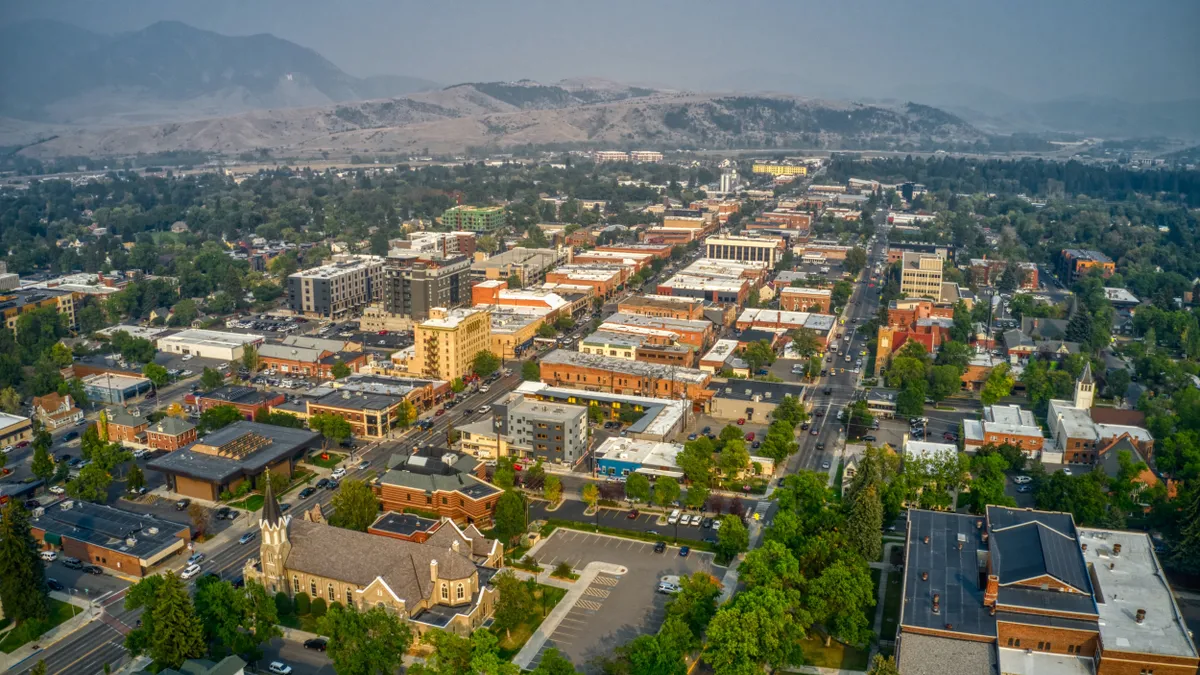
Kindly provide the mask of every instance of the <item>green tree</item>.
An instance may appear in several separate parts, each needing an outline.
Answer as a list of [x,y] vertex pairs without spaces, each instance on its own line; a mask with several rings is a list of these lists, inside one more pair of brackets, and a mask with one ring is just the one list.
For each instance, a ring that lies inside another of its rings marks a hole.
[[840,640],[849,644],[866,644],[872,636],[871,622],[866,611],[876,604],[876,589],[872,581],[867,563],[860,558],[854,559],[839,558],[833,561],[809,582],[804,590],[804,603],[811,611],[815,621],[821,623],[829,632]]
[[200,414],[198,427],[201,433],[205,433],[222,428],[236,422],[244,419],[242,413],[234,406],[225,404],[214,406],[205,410]]
[[511,630],[525,621],[532,614],[534,599],[528,585],[517,577],[511,570],[504,570],[492,578],[492,583],[497,590],[499,595],[495,603],[493,628],[498,631],[504,631],[511,639]]
[[199,657],[204,654],[203,628],[184,584],[173,572],[169,571],[164,575],[162,584],[158,589],[152,613],[154,630],[149,637],[149,655],[158,663],[171,668],[179,668],[185,660]]
[[750,456],[744,441],[740,439],[736,439],[727,442],[718,455],[717,466],[728,478],[732,478],[749,468],[750,464]]
[[856,274],[865,266],[867,257],[865,251],[861,248],[856,246],[847,251],[843,265],[847,272],[852,275]]
[[1017,271],[1018,269],[1015,263],[1010,262],[1005,267],[996,283],[997,288],[1004,293],[1011,293],[1016,290],[1020,282]]
[[13,387],[9,386],[0,391],[0,411],[10,414],[16,414],[20,412],[22,408],[22,397]]
[[366,532],[369,525],[377,519],[380,506],[380,502],[370,487],[363,480],[347,479],[340,484],[331,502],[333,512],[329,520],[331,525],[361,532]]
[[[893,358],[891,365],[886,372],[886,381],[888,386],[899,390],[913,381],[926,381],[926,365],[921,359],[898,355]],[[920,344],[913,341],[909,341],[904,344]]]
[[648,502],[650,498],[651,488],[650,482],[647,475],[635,472],[630,474],[626,480],[625,487],[626,495],[631,501]]
[[678,483],[674,478],[667,476],[662,476],[656,480],[654,488],[654,501],[661,507],[665,507],[677,501],[680,495],[680,487]]
[[789,333],[793,350],[803,357],[809,357],[822,350],[822,342],[817,337],[814,331],[804,328],[794,330]]
[[591,510],[597,508],[599,497],[599,489],[594,483],[589,483],[581,489],[581,498]]
[[721,517],[721,526],[718,533],[717,551],[724,560],[733,560],[736,555],[748,549],[749,545],[749,533],[741,517],[729,514]]
[[201,375],[200,382],[201,386],[204,390],[209,391],[219,388],[224,384],[225,378],[220,372],[209,367],[205,367]]
[[141,616],[141,625],[137,627],[126,635],[125,646],[133,655],[140,655],[146,653],[150,646],[151,638],[154,634],[154,609],[157,605],[159,592],[165,581],[165,575],[153,575],[144,578],[129,588],[125,596],[124,605],[125,609],[131,611],[140,608],[144,610]]
[[243,347],[242,362],[243,367],[253,376],[258,370],[260,363],[259,354],[257,349],[253,344],[248,344]]
[[733,600],[720,608],[708,626],[704,657],[717,675],[749,675],[765,668],[777,669],[799,663],[801,659],[800,640],[804,638],[812,621],[811,615],[800,605],[798,592],[766,587],[748,589],[734,596]]
[[884,656],[881,654],[877,654],[870,668],[867,672],[867,675],[900,675],[900,672],[893,656]]
[[48,593],[44,576],[44,567],[39,557],[37,544],[31,533],[27,512],[19,500],[10,500],[0,510],[0,604],[6,617],[20,624],[29,620],[43,620],[49,616]]
[[558,333],[556,329],[549,323],[544,323],[538,327],[537,331],[538,337],[549,339],[556,337]]
[[752,372],[756,372],[765,367],[774,363],[776,359],[776,354],[768,342],[762,340],[751,344],[743,350],[743,357],[749,366]]
[[135,492],[145,487],[146,483],[145,475],[139,466],[135,464],[131,468],[126,478],[127,488],[130,492]]
[[516,473],[514,463],[511,458],[501,458],[498,462],[492,478],[492,482],[501,488],[505,490],[511,489],[516,484]]
[[204,642],[209,645],[214,656],[232,653],[244,653],[253,648],[251,634],[241,631],[241,626],[247,615],[247,596],[233,587],[231,583],[212,577],[202,577],[197,581],[194,602],[196,615],[203,630]]
[[964,374],[971,359],[975,351],[966,343],[951,340],[942,344],[936,357],[935,364],[939,366],[954,366],[960,376]]
[[498,538],[506,542],[512,542],[527,528],[525,499],[514,490],[506,490],[501,496],[497,502],[494,520],[495,521],[494,530]]
[[579,675],[571,661],[565,657],[555,648],[551,647],[544,651],[537,667],[532,671],[533,675]]
[[147,363],[143,368],[143,373],[147,378],[151,380],[155,387],[161,387],[165,385],[169,382],[170,377],[166,368],[155,363]]
[[527,361],[522,364],[521,372],[523,381],[536,381],[541,380],[540,367],[536,361]]
[[960,373],[956,367],[951,365],[940,365],[931,367],[928,394],[929,398],[937,402],[944,400],[961,389]]
[[882,550],[882,537],[883,511],[881,499],[876,485],[869,484],[855,496],[847,520],[847,537],[854,551],[868,561],[879,560]]
[[347,420],[338,415],[327,413],[320,413],[309,418],[309,428],[321,434],[324,440],[326,450],[330,443],[338,444],[350,438],[352,433],[352,428]]
[[331,366],[331,374],[335,380],[342,379],[350,375],[352,371],[348,365],[339,360]]
[[1001,399],[1009,395],[1015,383],[1015,379],[1010,373],[1010,368],[1006,362],[997,365],[992,369],[984,383],[980,396],[983,405],[993,405]]
[[335,671],[341,675],[382,675],[394,673],[402,664],[402,658],[412,644],[412,631],[404,620],[380,606],[376,606],[364,612],[359,612],[356,607],[336,604],[318,622],[320,633],[329,637],[327,655],[333,663]]
[[475,374],[483,378],[489,377],[499,369],[501,364],[499,357],[489,351],[479,351],[472,360],[472,369]]
[[550,474],[546,476],[543,485],[543,497],[551,504],[557,503],[562,496],[562,486],[561,479],[556,475]]
[[107,491],[112,479],[109,473],[98,464],[92,463],[81,469],[77,477],[68,482],[66,488],[67,494],[74,498],[97,503],[105,503],[107,499]]
[[31,470],[33,474],[43,481],[49,482],[55,472],[55,466],[48,450],[44,447],[37,447],[35,443],[35,448],[31,464]]
[[1091,314],[1085,308],[1080,308],[1069,320],[1066,329],[1066,339],[1072,341],[1077,342],[1086,347],[1090,347],[1093,336],[1093,323]]
[[1186,512],[1184,517],[1181,521],[1184,525],[1180,531],[1180,535],[1174,544],[1170,559],[1171,564],[1174,568],[1186,573],[1193,574],[1200,572],[1200,490],[1193,490],[1193,495],[1186,507]]
[[307,427],[306,422],[297,416],[292,414],[281,411],[269,411],[264,408],[260,408],[255,414],[255,421],[263,424],[267,424],[289,428],[302,429]]

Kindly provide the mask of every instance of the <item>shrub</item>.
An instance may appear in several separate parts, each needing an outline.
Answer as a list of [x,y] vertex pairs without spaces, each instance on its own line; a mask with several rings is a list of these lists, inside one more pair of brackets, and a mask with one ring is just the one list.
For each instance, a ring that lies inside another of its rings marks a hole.
[[274,599],[277,611],[280,616],[285,616],[293,614],[294,608],[291,599],[285,592],[279,591],[281,592],[276,593]]
[[325,615],[327,610],[327,604],[324,598],[317,598],[312,601],[310,613],[314,618],[319,618]]
[[343,604],[337,601],[335,601],[329,604],[329,610],[332,611],[336,609],[340,610],[344,608]]
[[552,576],[566,579],[573,578],[574,574],[572,567],[566,561],[562,561],[553,569]]
[[233,493],[228,490],[224,490],[219,494],[219,499],[223,501],[230,501],[233,497]]
[[307,593],[301,592],[294,597],[295,615],[302,616],[310,614],[311,606],[310,599]]

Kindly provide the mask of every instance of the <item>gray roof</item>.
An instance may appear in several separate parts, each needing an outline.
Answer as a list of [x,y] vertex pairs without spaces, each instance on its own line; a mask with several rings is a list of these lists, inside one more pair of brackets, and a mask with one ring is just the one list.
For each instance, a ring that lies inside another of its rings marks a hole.
[[468,474],[462,473],[448,475],[421,473],[405,469],[392,469],[385,473],[380,480],[381,484],[394,485],[420,490],[430,494],[437,492],[458,492],[474,500],[481,499],[500,492],[499,488]]
[[45,508],[43,516],[31,518],[31,525],[52,533],[87,543],[93,546],[123,553],[144,560],[151,558],[160,552],[178,544],[180,531],[189,529],[188,525],[165,520],[150,515],[132,512],[105,505],[95,504],[79,500],[65,500]]
[[959,675],[998,675],[998,661],[993,643],[989,643],[910,633],[905,633],[898,644],[899,651],[898,668],[901,675],[944,675],[951,671]]
[[167,416],[152,425],[147,431],[155,433],[177,436],[195,428],[195,425],[185,420],[175,417]]
[[[946,624],[951,624],[954,632],[966,633],[990,637],[996,637],[996,621],[983,603],[984,590],[980,584],[980,562],[986,563],[987,550],[976,523],[983,517],[946,512],[909,510],[904,592],[900,624],[907,626],[946,631]],[[939,595],[939,613],[932,612],[932,600],[935,593]],[[922,580],[921,573],[928,573],[928,580]],[[961,536],[963,544],[962,549],[957,548]],[[928,544],[923,541],[927,535],[931,539]]]
[[667,380],[698,384],[706,381],[710,378],[709,374],[697,369],[671,366],[590,354],[586,354],[560,349],[556,349],[542,358],[542,363],[569,365]]
[[1050,339],[1065,339],[1068,320],[1055,319],[1023,317],[1021,323],[1021,331],[1033,338]]
[[120,426],[133,427],[148,425],[149,421],[143,417],[133,415],[120,408],[110,408],[106,410],[106,414],[110,422]]
[[709,384],[708,389],[715,392],[715,397],[720,398],[750,401],[758,397],[761,402],[768,403],[779,403],[785,396],[792,396],[798,402],[803,399],[806,387],[801,384],[739,379],[728,379],[726,380],[715,380]]
[[291,548],[285,563],[287,569],[351,583],[364,588],[380,577],[411,612],[422,600],[432,598],[431,563],[437,561],[438,577],[449,579],[467,579],[476,573],[476,566],[465,556],[449,551],[389,537],[374,535],[304,520],[292,520],[287,527]]
[[993,567],[1002,585],[1012,584],[1044,576],[1050,576],[1083,592],[1088,592],[1087,575],[1074,540],[1038,522],[1033,521],[993,532]]
[[385,410],[404,400],[404,396],[371,393],[360,391],[352,391],[342,389],[328,393],[310,402],[311,404],[330,407],[367,410]]
[[[293,453],[315,444],[320,435],[307,429],[296,429],[245,421],[238,421],[211,433],[185,448],[171,452],[150,462],[148,468],[165,473],[180,474],[211,482],[223,482],[240,475],[256,475],[266,467]],[[210,446],[222,446],[247,433],[254,433],[269,439],[271,443],[240,458],[218,456],[195,451],[193,447],[197,443]]]
[[282,518],[282,513],[278,502],[274,494],[271,480],[266,480],[266,482],[263,506],[260,516],[260,520],[270,525],[277,525]]

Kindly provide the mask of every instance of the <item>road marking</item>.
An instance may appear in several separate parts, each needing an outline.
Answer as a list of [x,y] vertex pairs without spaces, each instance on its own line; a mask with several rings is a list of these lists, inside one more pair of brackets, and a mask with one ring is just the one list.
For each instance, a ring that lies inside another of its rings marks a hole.
[[584,594],[593,597],[604,599],[608,597],[610,593],[609,591],[589,586],[584,592]]
[[106,641],[86,653],[73,661],[61,670],[53,671],[54,673],[69,672],[72,667],[73,666],[101,649],[108,647],[111,643]]
[[602,604],[600,603],[583,599],[581,598],[576,604],[576,608],[582,607],[585,609],[596,611],[602,608]]
[[614,586],[621,580],[617,577],[610,577],[602,575],[598,575],[594,580],[593,584],[594,583],[606,586]]

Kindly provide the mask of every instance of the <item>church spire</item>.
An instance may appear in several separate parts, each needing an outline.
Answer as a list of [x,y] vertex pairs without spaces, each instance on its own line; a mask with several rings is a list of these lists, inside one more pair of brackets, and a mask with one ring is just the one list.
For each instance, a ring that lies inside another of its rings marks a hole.
[[1090,364],[1090,360],[1089,362],[1085,363],[1085,368],[1081,376],[1081,381],[1085,384],[1094,384],[1094,381]]
[[262,479],[266,482],[264,493],[264,502],[261,515],[261,521],[272,526],[276,526],[282,519],[282,513],[278,503],[273,493],[271,477],[269,470],[265,470],[262,475]]

